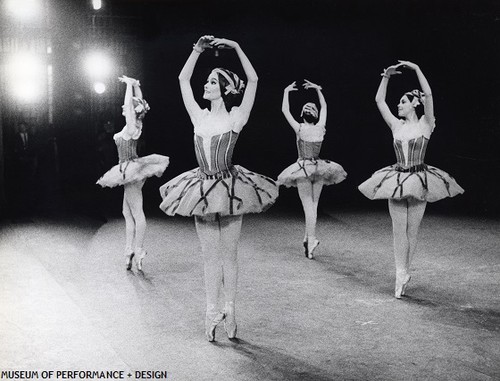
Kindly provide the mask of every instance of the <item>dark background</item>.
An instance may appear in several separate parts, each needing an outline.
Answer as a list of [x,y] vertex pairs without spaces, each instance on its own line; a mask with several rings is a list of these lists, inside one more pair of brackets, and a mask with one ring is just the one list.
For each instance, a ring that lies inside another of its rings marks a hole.
[[[209,34],[236,40],[250,59],[259,76],[258,92],[250,119],[239,139],[233,161],[247,168],[274,178],[296,159],[295,135],[280,112],[283,90],[289,83],[306,78],[321,85],[328,104],[327,134],[324,140],[321,157],[339,162],[349,174],[342,184],[325,188],[321,201],[321,209],[352,208],[386,208],[386,202],[372,202],[362,196],[356,187],[377,169],[395,162],[391,133],[379,114],[374,100],[382,69],[402,59],[418,63],[431,84],[433,93],[437,125],[428,148],[426,162],[450,173],[465,190],[465,194],[431,205],[434,211],[493,216],[500,216],[500,180],[499,66],[500,7],[497,1],[255,1],[108,1],[102,11],[112,15],[137,45],[137,50],[129,53],[126,75],[140,78],[145,98],[152,107],[145,121],[143,136],[145,144],[141,154],[158,153],[170,156],[171,163],[162,178],[148,180],[144,189],[146,210],[155,211],[160,201],[158,187],[173,177],[196,166],[192,141],[192,126],[182,103],[177,77],[195,42],[200,35]],[[84,118],[77,119],[71,111],[75,104],[65,92],[79,86],[78,64],[72,62],[71,50],[77,40],[82,38],[83,26],[88,21],[89,3],[70,4],[59,1],[60,12],[54,25],[58,28],[58,53],[62,75],[59,80],[58,113],[55,128],[58,136],[61,190],[68,207],[84,210],[99,208],[120,210],[122,190],[102,190],[93,184],[100,174],[92,160],[94,141]],[[222,50],[217,58],[212,52],[202,53],[192,79],[193,90],[202,107],[209,106],[201,98],[205,78],[213,67],[222,66],[244,75],[234,51]],[[401,93],[419,87],[414,72],[405,70],[403,75],[390,78],[387,102],[394,113]],[[295,189],[282,189],[275,210],[301,210]],[[298,118],[302,103],[316,99],[315,91],[310,90],[291,93],[292,113]],[[121,92],[108,114],[114,118],[117,132],[125,123],[120,114]]]

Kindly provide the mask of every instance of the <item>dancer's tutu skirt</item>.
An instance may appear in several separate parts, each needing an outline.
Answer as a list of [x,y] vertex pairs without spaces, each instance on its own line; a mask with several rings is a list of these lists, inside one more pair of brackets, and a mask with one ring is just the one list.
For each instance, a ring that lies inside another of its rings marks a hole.
[[464,189],[458,185],[454,178],[444,171],[435,167],[423,164],[419,166],[419,170],[411,172],[406,172],[402,170],[396,165],[388,166],[377,171],[368,179],[357,187],[368,199],[394,199],[398,200],[412,198],[423,201],[434,202],[447,197],[453,197],[464,192]]
[[275,201],[278,196],[278,187],[272,179],[249,170],[236,164],[230,169],[211,176],[206,175],[197,168],[190,170],[179,175],[160,187],[160,193],[163,200],[159,208],[168,215],[197,216],[219,215],[223,216],[234,215],[240,215],[250,213],[259,213],[269,208]]
[[169,164],[169,158],[165,156],[156,154],[152,154],[147,156],[141,157],[120,163],[114,166],[101,177],[96,183],[104,187],[113,187],[141,181],[149,177],[155,176],[160,177],[163,173]]
[[330,185],[340,183],[346,178],[347,174],[341,165],[330,160],[316,159],[299,159],[280,173],[278,177],[278,183],[287,187],[296,187],[298,181],[304,180],[308,180],[312,182],[322,181],[324,185]]

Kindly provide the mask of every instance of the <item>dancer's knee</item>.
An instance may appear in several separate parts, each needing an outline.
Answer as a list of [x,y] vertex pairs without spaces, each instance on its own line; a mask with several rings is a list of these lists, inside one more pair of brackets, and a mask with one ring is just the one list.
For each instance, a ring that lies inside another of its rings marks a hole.
[[129,207],[124,205],[122,209],[122,214],[126,221],[131,220],[133,220],[132,215]]

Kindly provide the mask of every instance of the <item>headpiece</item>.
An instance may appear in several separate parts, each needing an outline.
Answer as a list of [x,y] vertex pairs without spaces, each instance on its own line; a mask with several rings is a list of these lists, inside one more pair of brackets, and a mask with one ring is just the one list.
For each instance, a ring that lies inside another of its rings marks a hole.
[[240,80],[238,76],[234,73],[225,69],[220,68],[216,68],[211,72],[217,73],[223,76],[229,84],[225,88],[224,94],[227,95],[230,93],[233,94],[240,94],[243,90],[245,86],[244,81]]
[[144,99],[136,97],[131,98],[133,99],[135,105],[134,110],[136,114],[145,114],[150,110],[150,106],[149,105]]
[[424,105],[424,100],[425,94],[419,90],[417,89],[407,92],[403,95],[410,95],[412,96],[417,100],[415,106],[419,105],[420,104]]

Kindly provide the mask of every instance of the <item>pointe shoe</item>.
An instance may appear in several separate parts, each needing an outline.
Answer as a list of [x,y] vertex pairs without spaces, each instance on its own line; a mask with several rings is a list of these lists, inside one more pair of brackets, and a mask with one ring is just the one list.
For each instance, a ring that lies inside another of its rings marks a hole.
[[406,294],[405,293],[408,284],[411,278],[410,274],[404,273],[400,275],[396,275],[395,292],[395,298],[399,299]]
[[224,328],[227,334],[229,339],[233,339],[236,338],[237,330],[237,324],[235,318],[235,312],[234,303],[226,303],[225,311],[224,312],[225,316],[224,321]]
[[136,248],[136,253],[135,258],[136,266],[139,271],[142,271],[142,262],[147,253],[143,248],[138,248],[137,250]]
[[135,254],[131,249],[127,249],[126,252],[125,257],[126,255],[126,268],[127,270],[131,270],[132,266],[132,262]]
[[314,259],[313,253],[315,249],[316,249],[320,242],[316,239],[315,239],[311,241],[311,243],[308,242],[307,257],[310,259]]
[[205,326],[205,330],[206,336],[208,341],[211,342],[215,341],[215,334],[216,328],[219,323],[224,320],[225,316],[226,315],[222,312],[218,311],[210,312],[207,311],[206,316]]
[[304,250],[305,257],[308,257],[308,241],[306,238],[303,242]]

